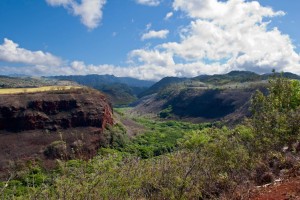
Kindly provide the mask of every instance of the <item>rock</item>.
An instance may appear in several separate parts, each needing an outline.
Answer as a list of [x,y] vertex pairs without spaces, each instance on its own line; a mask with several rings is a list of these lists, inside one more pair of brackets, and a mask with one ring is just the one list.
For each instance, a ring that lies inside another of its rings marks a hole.
[[85,91],[80,92],[52,93],[18,94],[14,95],[0,95],[0,130],[4,130],[18,132],[27,130],[46,129],[51,130],[64,129],[73,127],[97,127],[103,129],[108,124],[113,124],[112,113],[112,109],[110,104],[102,93],[95,91],[91,92]]
[[25,164],[29,161],[39,160],[42,166],[46,169],[54,169],[56,166],[56,159],[71,159],[76,158],[85,159],[89,159],[96,155],[101,143],[105,138],[103,130],[108,124],[113,126],[113,117],[111,104],[103,94],[96,90],[84,90],[62,91],[56,92],[28,94],[4,95],[0,95],[0,145],[1,149],[0,154],[0,180],[6,180],[11,162],[19,162]]

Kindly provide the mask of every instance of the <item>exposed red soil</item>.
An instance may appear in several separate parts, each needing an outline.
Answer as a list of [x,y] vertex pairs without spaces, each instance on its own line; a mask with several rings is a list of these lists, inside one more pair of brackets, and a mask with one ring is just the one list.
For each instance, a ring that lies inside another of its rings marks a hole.
[[293,177],[280,182],[278,182],[265,187],[259,188],[257,191],[257,195],[251,199],[256,200],[300,200],[300,177]]

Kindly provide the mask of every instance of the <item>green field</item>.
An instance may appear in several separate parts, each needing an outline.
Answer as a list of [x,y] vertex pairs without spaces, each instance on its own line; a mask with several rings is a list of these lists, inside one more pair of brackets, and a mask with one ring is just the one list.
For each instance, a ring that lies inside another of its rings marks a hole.
[[43,86],[45,87],[28,88],[6,88],[0,89],[0,95],[7,94],[13,94],[30,93],[42,92],[53,91],[68,90],[75,89],[79,89],[83,87],[75,86]]

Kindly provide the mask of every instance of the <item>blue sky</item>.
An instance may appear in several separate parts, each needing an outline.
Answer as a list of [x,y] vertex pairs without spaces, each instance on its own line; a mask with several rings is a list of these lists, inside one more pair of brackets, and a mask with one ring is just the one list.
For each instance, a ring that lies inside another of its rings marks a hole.
[[288,1],[260,0],[258,5],[252,1],[236,0],[222,1],[210,0],[45,0],[0,0],[0,74],[9,74],[47,75],[66,74],[88,74],[92,73],[107,74],[157,80],[165,76],[195,76],[201,74],[210,74],[223,73],[233,70],[250,70],[260,73],[269,72],[274,68],[280,71],[289,71],[300,74],[300,58],[299,54],[300,44],[300,24],[300,1]]

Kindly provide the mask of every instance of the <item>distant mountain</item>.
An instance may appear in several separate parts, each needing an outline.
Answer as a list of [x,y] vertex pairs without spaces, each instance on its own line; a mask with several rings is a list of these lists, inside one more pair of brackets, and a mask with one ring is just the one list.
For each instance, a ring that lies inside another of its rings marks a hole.
[[234,83],[239,82],[239,83],[257,81],[262,80],[261,76],[253,72],[245,71],[233,71],[226,74],[210,75],[201,75],[197,77],[193,78],[193,80],[201,81],[202,82],[215,85],[222,85],[230,83]]
[[141,80],[133,78],[127,77],[117,77],[113,75],[99,75],[94,74],[90,75],[81,75],[61,76],[53,76],[49,78],[53,78],[61,80],[69,80],[74,81],[80,84],[88,86],[93,87],[103,84],[120,83],[122,83],[132,87],[148,87],[152,86],[155,82],[151,81]]
[[214,85],[222,85],[232,83],[237,83],[252,82],[266,80],[275,75],[278,76],[282,75],[284,77],[291,79],[295,79],[300,80],[300,76],[297,75],[289,72],[279,73],[271,73],[260,75],[253,72],[245,71],[232,71],[226,74],[208,75],[201,75],[191,79]]
[[[298,80],[300,80],[300,76],[289,72],[286,72],[282,73],[275,73],[276,76],[281,76],[281,75],[286,78]],[[273,76],[275,75],[272,73],[267,73],[269,74],[265,74],[261,75],[262,79],[265,80],[269,79],[272,75]]]
[[55,79],[73,81],[86,86],[92,87],[103,92],[108,95],[114,105],[126,105],[136,100],[138,95],[146,90],[156,82],[151,81],[141,80],[133,78],[127,77],[118,77],[111,75],[93,75],[89,75],[81,76],[83,75],[61,76],[57,76],[49,77]]
[[108,96],[110,101],[115,105],[119,105],[119,106],[123,105],[127,105],[138,99],[134,93],[133,89],[129,86],[125,84],[121,83],[112,83],[110,84],[101,84],[97,86],[93,87],[96,89],[104,93]]
[[158,92],[162,89],[173,84],[180,83],[185,81],[189,79],[187,78],[170,77],[165,77],[153,85],[147,90],[143,92],[138,96],[141,97],[153,94]]

